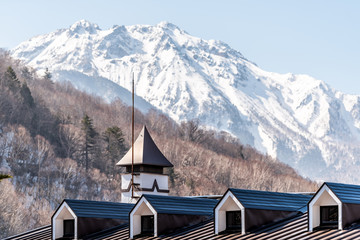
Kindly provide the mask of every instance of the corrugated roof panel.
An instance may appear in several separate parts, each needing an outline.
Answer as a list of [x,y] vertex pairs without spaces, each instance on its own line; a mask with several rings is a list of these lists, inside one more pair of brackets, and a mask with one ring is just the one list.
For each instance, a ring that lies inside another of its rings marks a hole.
[[129,236],[129,226],[128,224],[124,224],[108,229],[106,229],[102,231],[92,234],[83,237],[84,240],[97,239],[127,239]]
[[[319,230],[312,232],[307,232],[307,213],[305,213],[283,221],[265,226],[245,235],[241,235],[240,233],[228,233],[226,234],[214,235],[214,222],[211,220],[195,225],[184,228],[173,233],[156,237],[147,236],[135,238],[141,240],[155,239],[158,240],[173,240],[198,239],[229,240],[233,239],[240,240],[267,240],[271,239],[304,240],[316,239],[327,240],[335,240],[360,239],[360,224],[354,225],[341,231],[336,229],[331,229]],[[96,235],[92,235],[89,239],[116,240],[122,240],[129,239],[129,230],[128,226],[121,225],[116,228],[100,232]],[[43,228],[37,229],[23,234],[8,238],[6,240],[28,239],[35,240],[35,239],[46,240],[51,239],[51,227],[50,225]]]
[[78,217],[82,217],[105,218],[121,219],[128,220],[128,215],[131,209],[133,208],[134,204],[126,203],[121,203],[107,202],[99,201],[77,200],[66,199],[64,200]]
[[301,209],[305,207],[312,196],[311,195],[307,195],[288,193],[284,193],[261,191],[252,190],[238,189],[231,188],[229,189],[245,208],[260,209],[269,210],[292,211],[301,211]]
[[326,182],[325,184],[330,188],[343,203],[360,204],[360,186],[358,185],[343,184],[339,183]]
[[159,236],[164,240],[168,240],[173,239],[171,240],[183,239],[191,237],[197,235],[195,236],[203,235],[207,236],[213,232],[213,221],[211,220],[209,220],[204,222],[188,227],[184,228],[173,233],[165,235],[166,236]]
[[174,214],[197,215],[213,215],[213,209],[218,201],[214,199],[194,198],[185,197],[165,196],[152,195],[144,194],[143,196],[154,208],[158,213],[169,214]]

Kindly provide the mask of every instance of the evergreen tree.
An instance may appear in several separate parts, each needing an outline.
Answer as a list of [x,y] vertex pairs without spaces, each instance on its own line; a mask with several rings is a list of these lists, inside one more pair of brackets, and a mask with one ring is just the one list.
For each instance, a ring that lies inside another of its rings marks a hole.
[[[6,81],[9,88],[14,94],[18,96],[18,100],[24,104],[25,105],[32,107],[35,105],[34,102],[31,92],[25,81],[22,85],[12,67],[8,67],[5,76]],[[20,94],[20,95],[17,94],[21,93]]]
[[116,162],[120,160],[121,158],[125,153],[127,149],[127,147],[125,143],[124,135],[119,127],[115,126],[106,129],[106,130],[103,134],[103,138],[106,144],[106,156],[109,160],[107,161],[108,163],[106,167],[106,171],[109,173],[114,174],[115,166]]
[[5,74],[5,78],[7,82],[7,84],[10,90],[14,92],[18,89],[20,88],[20,81],[19,81],[15,72],[11,66],[9,66],[6,71]]
[[0,174],[0,183],[1,181],[1,180],[5,179],[12,178],[12,176],[7,174]]
[[25,81],[22,85],[20,92],[20,93],[23,98],[23,103],[28,106],[32,108],[35,105],[34,100],[32,96],[31,92],[26,83]]
[[93,125],[92,120],[87,114],[85,114],[82,120],[82,129],[84,134],[83,153],[83,159],[85,163],[85,168],[87,172],[89,168],[91,163],[91,159],[94,154],[96,150],[96,139],[98,134],[95,129]]
[[33,80],[32,74],[29,69],[28,67],[23,67],[21,70],[21,76],[27,80],[27,81],[32,80]]
[[44,74],[44,78],[52,82],[51,79],[52,79],[52,75],[49,71],[47,67]]
[[19,82],[18,80],[15,72],[11,66],[9,66],[6,71],[6,76],[7,76],[11,79],[17,82]]
[[175,187],[175,179],[179,178],[178,177],[178,174],[176,173],[175,172],[173,167],[167,169],[168,173],[171,186],[171,187]]

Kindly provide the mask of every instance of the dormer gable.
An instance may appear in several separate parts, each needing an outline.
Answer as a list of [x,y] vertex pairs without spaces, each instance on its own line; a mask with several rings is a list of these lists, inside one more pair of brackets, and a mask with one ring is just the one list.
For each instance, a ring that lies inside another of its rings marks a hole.
[[121,203],[97,201],[77,200],[65,199],[59,206],[51,218],[52,232],[52,240],[64,238],[80,239],[90,234],[123,224],[128,223],[128,215],[134,204]]
[[360,186],[347,184],[325,182],[319,189],[308,204],[308,230],[311,232],[319,228],[335,228],[341,230],[360,220]]
[[213,214],[213,209],[218,201],[214,199],[184,197],[164,196],[144,194],[139,200],[131,211],[130,214],[130,239],[134,238],[135,236],[144,235],[155,237],[171,232],[177,229],[196,224],[206,221],[212,218]]
[[214,209],[215,221],[215,227],[214,229],[215,235],[225,231],[237,231],[244,234],[263,225],[275,222],[304,212],[307,203],[312,196],[292,193],[283,193],[262,191],[239,189],[230,188],[227,191]]
[[143,235],[157,236],[157,223],[157,213],[153,207],[143,195],[138,201],[134,207],[131,211],[129,215],[129,221],[130,239],[134,239],[134,236]]
[[[227,191],[217,205],[214,210],[215,222],[215,226],[214,230],[215,234],[219,234],[221,232],[228,230],[241,232],[241,234],[245,234],[245,222],[242,220],[245,219],[245,208],[234,195],[231,191]],[[229,218],[232,224],[233,225],[229,226]]]
[[55,239],[67,237],[76,239],[78,235],[77,230],[77,223],[78,219],[76,215],[70,207],[64,200],[63,202],[57,209],[52,217],[52,239],[55,240]]

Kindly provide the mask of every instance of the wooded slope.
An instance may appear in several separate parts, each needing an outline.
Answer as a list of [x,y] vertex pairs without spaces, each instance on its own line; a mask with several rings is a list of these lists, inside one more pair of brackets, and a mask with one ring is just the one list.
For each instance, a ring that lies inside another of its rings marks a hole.
[[[9,174],[14,177],[0,181],[0,238],[50,223],[50,218],[54,210],[64,198],[116,201],[120,201],[120,175],[123,169],[115,167],[115,163],[129,150],[131,135],[131,108],[120,101],[115,101],[109,104],[98,98],[77,90],[67,83],[54,83],[51,79],[51,73],[47,73],[43,76],[37,76],[33,70],[10,58],[6,52],[0,51],[0,173]],[[139,133],[143,125],[147,126],[158,147],[175,167],[169,170],[170,178],[170,193],[176,196],[222,194],[230,187],[289,192],[290,191],[315,191],[316,184],[298,175],[292,168],[258,152],[254,149],[243,145],[237,140],[225,133],[219,133],[201,128],[196,120],[178,125],[167,117],[155,111],[151,111],[145,115],[136,110],[135,117],[135,135]]]

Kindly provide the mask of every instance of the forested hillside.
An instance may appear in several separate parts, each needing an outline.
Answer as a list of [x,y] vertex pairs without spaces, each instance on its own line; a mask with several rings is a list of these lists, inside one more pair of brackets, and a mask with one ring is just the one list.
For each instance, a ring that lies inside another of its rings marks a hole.
[[[118,100],[108,104],[99,98],[77,90],[69,84],[52,82],[50,71],[43,76],[37,76],[33,70],[10,58],[7,52],[0,51],[0,174],[9,174],[14,177],[0,181],[0,238],[50,223],[52,212],[64,198],[70,198],[94,200],[120,201],[120,173],[124,170],[114,165],[126,153],[130,145],[130,136],[131,109]],[[174,168],[169,170],[170,178],[170,194],[175,195],[195,195],[222,194],[229,187],[279,191],[315,191],[315,183],[301,177],[290,167],[258,152],[252,148],[243,145],[237,140],[225,133],[219,133],[201,128],[196,120],[179,125],[160,113],[151,111],[145,115],[136,110],[135,117],[135,135],[145,123],[157,145],[167,158],[174,164]]]

